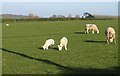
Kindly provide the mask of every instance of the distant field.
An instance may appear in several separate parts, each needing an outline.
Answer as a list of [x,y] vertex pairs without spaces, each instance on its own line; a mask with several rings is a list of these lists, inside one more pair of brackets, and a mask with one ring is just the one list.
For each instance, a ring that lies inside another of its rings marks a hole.
[[[5,23],[3,23],[2,34],[3,32],[2,39],[2,46],[3,44],[2,51],[2,73],[5,74],[65,74],[65,73],[69,74],[74,73],[74,74],[79,73],[83,74],[98,73],[115,73],[117,72],[118,60],[118,44],[114,45],[115,44],[109,44],[111,45],[106,44],[106,38],[104,32],[107,27],[110,26],[114,27],[117,33],[116,35],[116,39],[118,39],[118,21],[116,20],[83,20],[79,21],[64,21],[38,22],[23,22],[9,23],[10,25],[9,27],[5,26]],[[100,34],[84,34],[84,28],[86,23],[93,23],[97,25],[100,30]],[[56,48],[45,51],[41,48],[47,38],[51,38],[55,39],[55,47]],[[64,36],[67,37],[69,41],[68,46],[68,50],[63,50],[61,51],[57,50],[57,45],[59,44],[59,40]]]

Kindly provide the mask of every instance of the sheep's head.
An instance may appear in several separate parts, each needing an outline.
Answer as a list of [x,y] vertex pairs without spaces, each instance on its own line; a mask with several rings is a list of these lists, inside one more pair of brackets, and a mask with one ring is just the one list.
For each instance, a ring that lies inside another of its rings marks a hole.
[[62,50],[62,48],[59,44],[58,46],[58,49],[61,50]]
[[110,43],[114,42],[113,41],[113,37],[111,38],[110,39]]
[[109,36],[110,39],[113,38],[113,34],[110,33]]
[[97,30],[97,33],[99,33],[99,30]]
[[46,49],[45,46],[43,46],[41,47],[45,50]]

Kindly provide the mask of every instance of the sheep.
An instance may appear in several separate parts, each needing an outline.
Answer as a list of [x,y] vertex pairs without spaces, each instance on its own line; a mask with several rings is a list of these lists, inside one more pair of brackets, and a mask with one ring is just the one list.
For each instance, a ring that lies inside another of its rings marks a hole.
[[53,48],[55,43],[54,39],[49,39],[47,40],[46,40],[45,44],[42,46],[44,50],[48,50],[48,47],[52,47]]
[[95,30],[98,34],[99,32],[99,31],[98,27],[94,24],[86,24],[85,28],[85,32],[86,34],[90,32],[88,31],[92,31],[93,35]]
[[9,26],[9,24],[6,24],[6,26]]
[[116,33],[114,29],[115,28],[109,27],[105,30],[105,34],[107,38],[107,44],[109,44],[113,42],[113,40],[116,45],[115,33]]
[[67,49],[68,39],[65,37],[63,37],[60,41],[60,45],[58,45],[58,49],[61,50],[62,50],[63,46],[66,51]]

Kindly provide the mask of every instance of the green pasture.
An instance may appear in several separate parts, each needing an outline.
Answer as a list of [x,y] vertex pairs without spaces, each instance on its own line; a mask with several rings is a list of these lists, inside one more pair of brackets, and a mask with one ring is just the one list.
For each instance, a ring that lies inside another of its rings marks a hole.
[[[116,37],[117,43],[118,41],[118,21],[116,20],[81,20],[79,21],[52,21],[46,22],[48,21],[38,22],[37,21],[31,22],[20,22],[10,23],[9,22],[10,26],[5,26],[6,22],[2,24],[2,73],[5,74],[79,74],[89,74],[94,73],[99,74],[104,73],[117,73],[118,59],[118,43],[116,45],[112,44],[107,44],[106,41],[106,37],[104,33],[106,28],[110,26],[112,26],[116,31]],[[85,26],[88,23],[93,23],[97,25],[101,33],[97,34],[84,34]],[[58,45],[60,40],[63,36],[67,37],[69,42],[68,45],[68,50],[64,50],[60,51],[57,49],[57,45]],[[44,50],[40,47],[46,42],[44,41],[50,38],[51,38],[55,40],[55,47],[48,50]]]

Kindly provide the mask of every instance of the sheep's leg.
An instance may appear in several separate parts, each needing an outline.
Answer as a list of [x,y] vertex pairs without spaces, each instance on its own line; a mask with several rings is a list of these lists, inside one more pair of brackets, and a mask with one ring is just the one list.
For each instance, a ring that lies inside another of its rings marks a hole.
[[65,45],[65,50],[67,50],[67,45]]
[[85,34],[88,34],[88,28],[85,29]]
[[88,34],[88,29],[86,27],[85,32],[85,34]]
[[93,35],[94,34],[94,30],[92,30]]
[[114,37],[114,42],[116,45],[116,39]]
[[89,33],[89,29],[87,29],[87,35]]
[[110,42],[109,36],[109,32],[107,32],[107,44],[111,43]]
[[48,46],[47,45],[46,50],[48,50]]
[[107,37],[107,44],[109,44],[109,37]]
[[109,40],[107,40],[107,44],[109,44]]

